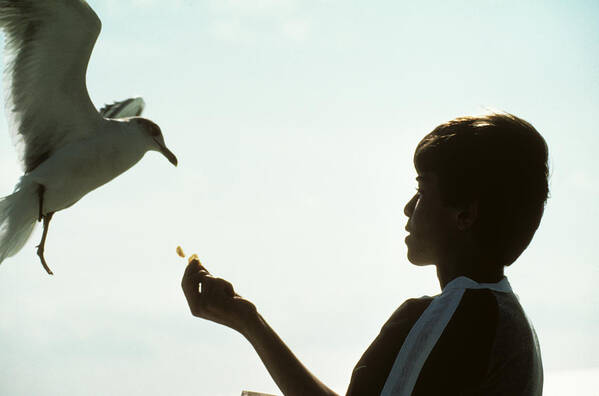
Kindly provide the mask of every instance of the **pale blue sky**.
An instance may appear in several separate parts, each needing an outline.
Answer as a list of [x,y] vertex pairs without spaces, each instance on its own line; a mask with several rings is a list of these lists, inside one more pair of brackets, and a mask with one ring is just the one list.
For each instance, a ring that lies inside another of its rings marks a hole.
[[[597,2],[443,1],[432,2],[309,0],[230,0],[196,1],[100,0],[90,1],[104,25],[88,68],[88,88],[96,106],[134,95],[143,96],[148,104],[144,115],[158,123],[181,164],[176,169],[156,153],[149,153],[135,168],[54,217],[45,253],[55,276],[46,276],[34,252],[42,232],[39,228],[21,252],[0,265],[0,393],[15,395],[239,395],[242,389],[279,393],[248,343],[233,331],[190,317],[179,284],[185,263],[174,254],[177,245],[197,254],[211,271],[232,281],[239,293],[250,298],[286,342],[316,375],[340,393],[345,392],[354,365],[392,311],[406,298],[440,292],[433,268],[413,268],[406,259],[403,207],[415,188],[412,154],[418,140],[443,120],[492,108],[511,112],[533,123],[548,141],[552,166],[551,195],[543,222],[530,247],[506,273],[539,333],[547,377],[547,395],[559,394],[565,383],[583,384],[599,376],[599,302],[596,239],[599,162],[594,151],[599,144],[599,6]],[[20,174],[2,111],[0,126],[0,195],[9,195]]]

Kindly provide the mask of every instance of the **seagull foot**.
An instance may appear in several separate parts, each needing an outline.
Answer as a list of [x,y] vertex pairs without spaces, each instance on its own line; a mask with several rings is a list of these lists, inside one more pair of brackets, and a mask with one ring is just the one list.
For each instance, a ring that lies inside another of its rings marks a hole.
[[42,264],[44,268],[49,275],[53,275],[53,273],[48,266],[44,257],[44,249],[50,222],[53,216],[54,212],[51,212],[44,216],[43,217],[43,229],[42,238],[39,245],[37,247],[37,254],[40,258]]
[[44,247],[40,245],[38,245],[37,248],[37,254],[39,257],[41,261],[41,263],[44,268],[49,275],[53,275],[53,273],[49,267],[48,266],[44,256]]

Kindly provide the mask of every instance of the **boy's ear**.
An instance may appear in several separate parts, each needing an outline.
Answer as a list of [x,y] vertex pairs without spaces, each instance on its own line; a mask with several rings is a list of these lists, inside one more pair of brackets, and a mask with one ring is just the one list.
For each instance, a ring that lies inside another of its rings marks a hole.
[[478,210],[479,206],[478,201],[473,201],[457,210],[457,227],[459,231],[465,231],[470,229],[474,225],[477,220],[478,216]]

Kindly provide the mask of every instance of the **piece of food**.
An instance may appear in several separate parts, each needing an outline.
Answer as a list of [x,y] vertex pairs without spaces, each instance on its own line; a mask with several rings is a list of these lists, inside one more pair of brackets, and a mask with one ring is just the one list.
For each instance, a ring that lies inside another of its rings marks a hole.
[[[195,260],[199,263],[201,264],[201,263],[197,254],[192,254],[188,259],[188,263],[190,263]],[[177,255],[178,255],[183,258],[185,257],[185,255],[182,248],[179,246],[177,246],[176,251]]]

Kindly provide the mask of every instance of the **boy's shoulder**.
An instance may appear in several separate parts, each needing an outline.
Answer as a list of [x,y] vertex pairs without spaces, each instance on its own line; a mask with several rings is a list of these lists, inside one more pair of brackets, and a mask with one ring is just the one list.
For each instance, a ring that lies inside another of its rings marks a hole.
[[[485,319],[491,319],[495,324],[500,307],[493,291],[486,289],[471,290],[466,290],[456,311],[459,322],[463,318],[468,323],[470,318],[475,317],[483,319],[480,314],[484,312]],[[383,327],[395,326],[400,324],[404,325],[408,323],[414,324],[437,296],[425,296],[417,298],[411,298],[404,301],[393,313]]]
[[418,298],[410,298],[404,301],[394,312],[391,316],[390,320],[404,316],[420,316],[420,314],[426,310],[435,297],[426,295]]
[[407,333],[416,322],[431,303],[435,297],[427,296],[423,296],[418,298],[411,298],[404,301],[392,314],[381,328],[381,334],[388,333],[397,333],[398,331],[401,333]]

